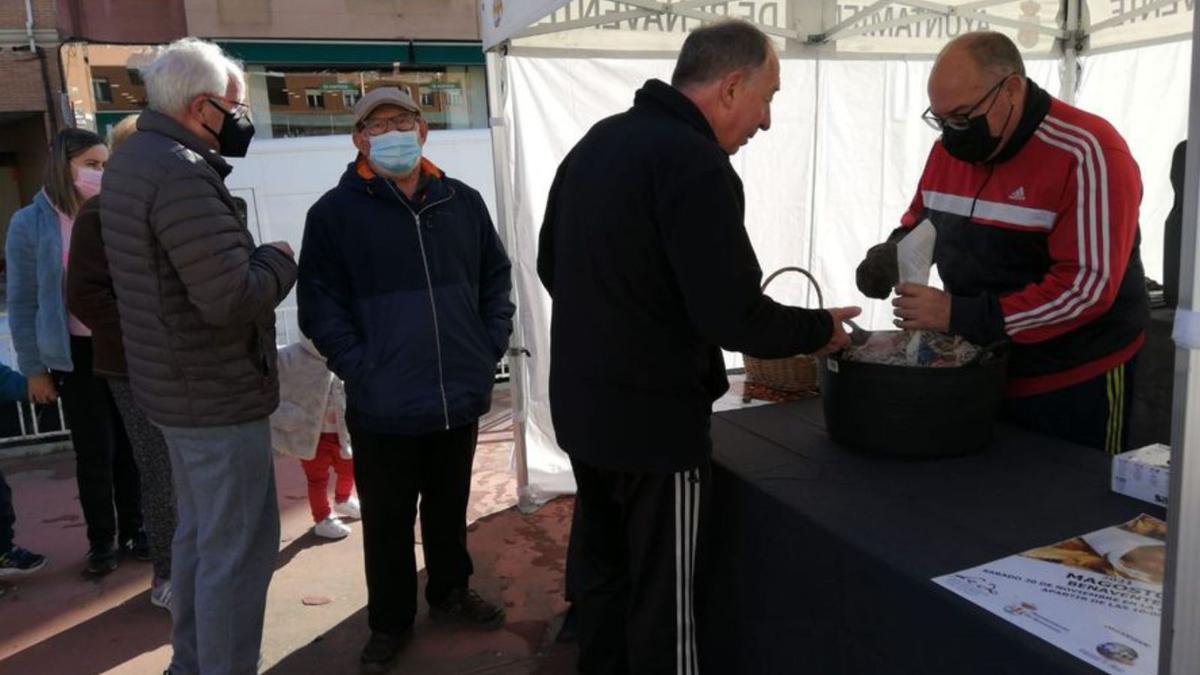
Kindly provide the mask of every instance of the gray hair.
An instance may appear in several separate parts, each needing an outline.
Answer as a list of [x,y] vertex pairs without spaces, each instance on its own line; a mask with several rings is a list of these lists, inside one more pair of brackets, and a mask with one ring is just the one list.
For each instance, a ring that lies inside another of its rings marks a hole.
[[684,42],[675,67],[671,83],[676,88],[707,84],[737,70],[754,71],[765,64],[773,48],[768,36],[751,24],[742,20],[726,20],[704,26],[692,32]]
[[1001,77],[1015,74],[1025,77],[1025,69],[1020,51],[1010,38],[999,32],[983,31],[965,35],[967,52],[982,71]]
[[195,96],[207,94],[224,97],[230,82],[235,82],[239,92],[246,92],[244,72],[240,64],[232,59],[215,44],[194,38],[184,38],[168,45],[142,73],[147,92],[148,108],[170,116],[182,114]]

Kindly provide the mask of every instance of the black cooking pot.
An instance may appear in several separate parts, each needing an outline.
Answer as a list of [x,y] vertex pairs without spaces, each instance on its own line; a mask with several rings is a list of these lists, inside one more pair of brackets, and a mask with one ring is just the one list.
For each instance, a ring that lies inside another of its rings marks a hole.
[[972,362],[959,367],[916,367],[841,360],[835,355],[824,358],[818,367],[826,429],[835,442],[865,453],[896,456],[929,457],[961,455],[983,451],[991,442],[996,419],[1002,400],[1007,368],[1007,350],[1005,345],[994,345],[982,350]]

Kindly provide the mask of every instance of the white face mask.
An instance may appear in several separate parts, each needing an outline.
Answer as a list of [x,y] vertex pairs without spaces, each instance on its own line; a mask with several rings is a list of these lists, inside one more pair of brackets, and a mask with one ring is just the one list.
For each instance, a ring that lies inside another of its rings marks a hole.
[[77,171],[74,185],[80,197],[85,201],[100,193],[103,171],[85,167],[80,167]]

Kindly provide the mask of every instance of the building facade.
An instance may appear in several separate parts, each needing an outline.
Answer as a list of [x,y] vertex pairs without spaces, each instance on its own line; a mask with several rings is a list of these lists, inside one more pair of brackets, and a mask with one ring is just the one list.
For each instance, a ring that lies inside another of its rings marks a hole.
[[[375,87],[396,86],[408,90],[421,105],[432,129],[484,128],[487,124],[486,87],[474,0],[190,0],[153,2],[153,12],[146,1],[68,2],[76,7],[71,34],[76,39],[63,48],[73,122],[103,133],[123,117],[141,109],[146,103],[138,69],[153,58],[153,46],[187,34],[215,41],[246,65],[250,103],[259,138],[280,138],[350,133],[350,110],[357,99]],[[156,11],[164,15],[156,23],[145,18]],[[125,16],[125,29],[110,17]],[[109,4],[107,13],[96,9],[95,5]],[[144,39],[146,46],[129,46]]]
[[57,9],[55,0],[33,0],[29,3],[13,1],[0,2],[0,228],[6,229],[12,213],[31,200],[41,186],[48,140],[64,124],[61,69],[58,54],[60,38],[57,28]]
[[280,138],[350,133],[350,110],[357,99],[375,87],[394,86],[406,89],[421,106],[432,129],[486,128],[488,121],[483,55],[480,48],[475,0],[32,0],[0,2],[0,228],[6,228],[13,212],[30,201],[41,187],[47,148],[54,134],[65,125],[89,128],[104,134],[120,119],[141,110],[146,102],[140,70],[153,59],[155,47],[187,35],[214,40],[246,65],[250,102],[259,138]]

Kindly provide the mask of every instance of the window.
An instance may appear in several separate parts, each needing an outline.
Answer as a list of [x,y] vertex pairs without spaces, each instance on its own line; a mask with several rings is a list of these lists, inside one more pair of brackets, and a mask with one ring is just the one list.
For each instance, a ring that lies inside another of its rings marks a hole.
[[127,71],[128,78],[131,84],[135,86],[145,86],[139,69],[133,68],[128,68]]
[[271,106],[281,106],[286,107],[290,105],[285,76],[279,75],[269,75],[265,77],[268,97],[268,101]]
[[[364,93],[380,87],[396,87],[409,92],[422,108],[422,115],[431,129],[486,129],[488,124],[486,77],[482,66],[435,66],[397,69],[332,65],[317,68],[265,63],[250,67],[261,76],[248,78],[254,117],[264,120],[256,138],[275,138],[350,134],[354,128],[352,110]],[[114,97],[120,98],[120,89],[113,89]],[[266,89],[258,92],[255,87]]]
[[91,78],[94,97],[98,103],[112,103],[112,92],[110,83],[108,78],[100,77]]

